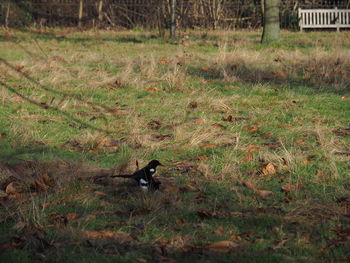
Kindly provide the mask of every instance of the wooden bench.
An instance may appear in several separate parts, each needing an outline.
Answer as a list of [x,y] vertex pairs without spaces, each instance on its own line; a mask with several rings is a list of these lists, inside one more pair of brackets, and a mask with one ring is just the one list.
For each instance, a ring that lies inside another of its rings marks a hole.
[[350,28],[350,9],[336,9],[338,8],[330,9],[304,9],[298,8],[298,14],[300,31],[303,31],[304,28],[336,28],[338,32],[342,28]]

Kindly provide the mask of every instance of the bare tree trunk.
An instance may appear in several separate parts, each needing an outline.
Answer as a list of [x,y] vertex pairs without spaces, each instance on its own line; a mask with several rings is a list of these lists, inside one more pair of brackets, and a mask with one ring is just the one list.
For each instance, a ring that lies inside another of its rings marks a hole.
[[261,42],[264,43],[269,43],[276,42],[280,40],[280,29],[279,14],[279,10],[280,0],[265,0],[264,11],[265,9],[264,23],[263,32]]
[[101,26],[103,21],[103,11],[102,13],[103,5],[103,0],[99,0],[98,10],[98,14],[99,26]]
[[84,0],[80,0],[79,9],[78,19],[79,19],[78,23],[78,27],[81,28],[82,26],[83,9],[83,4]]
[[6,14],[5,19],[5,27],[7,28],[9,24],[9,20],[10,8],[10,1],[8,1],[7,6]]
[[176,0],[172,0],[171,11],[171,27],[170,36],[171,38],[175,38],[176,36]]

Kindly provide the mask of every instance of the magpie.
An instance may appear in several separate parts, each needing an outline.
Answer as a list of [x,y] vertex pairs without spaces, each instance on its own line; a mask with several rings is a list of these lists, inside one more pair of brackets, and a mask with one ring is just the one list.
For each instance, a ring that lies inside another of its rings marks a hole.
[[149,189],[154,190],[158,190],[161,183],[161,182],[158,181],[153,178],[155,177],[153,177],[156,172],[156,167],[160,165],[163,165],[157,160],[153,160],[150,162],[143,168],[130,175],[112,175],[111,177],[115,178],[116,177],[127,178],[136,180],[138,184],[142,189],[143,190],[147,190]]

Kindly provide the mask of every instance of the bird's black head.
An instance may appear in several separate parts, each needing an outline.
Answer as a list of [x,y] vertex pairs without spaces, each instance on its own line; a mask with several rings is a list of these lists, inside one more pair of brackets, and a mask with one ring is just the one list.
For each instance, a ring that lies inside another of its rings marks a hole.
[[149,165],[147,166],[154,168],[155,168],[159,165],[163,165],[157,160],[153,160],[147,164]]

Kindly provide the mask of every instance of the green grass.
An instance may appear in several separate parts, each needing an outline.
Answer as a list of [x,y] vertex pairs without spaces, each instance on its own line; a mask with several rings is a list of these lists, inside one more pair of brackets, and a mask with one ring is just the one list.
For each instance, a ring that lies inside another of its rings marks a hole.
[[[282,32],[282,42],[272,46],[259,45],[259,32],[189,32],[189,40],[169,40],[157,38],[154,32],[75,31],[51,29],[44,32],[30,30],[1,32],[0,43],[0,165],[7,164],[19,169],[24,161],[34,161],[34,167],[26,166],[21,178],[12,178],[0,170],[0,232],[0,262],[31,262],[36,261],[71,262],[162,262],[169,258],[180,262],[311,262],[347,260],[349,244],[340,228],[348,229],[349,203],[336,201],[340,197],[349,196],[350,135],[340,133],[350,126],[349,75],[350,66],[348,32],[337,33],[321,32],[299,33]],[[119,172],[132,171],[136,159],[143,165],[153,158],[167,165],[157,173],[164,186],[169,181],[172,189],[164,188],[154,193],[139,193],[138,189],[122,180],[112,179],[99,183],[83,176],[95,167],[115,167]],[[131,235],[132,242],[88,238],[81,233],[86,230],[122,231]],[[224,240],[236,242],[239,247],[220,253],[212,252],[207,245]],[[38,192],[34,181],[47,173],[54,182],[46,192]],[[11,181],[19,182],[24,189],[15,189],[23,195],[10,200],[5,191]],[[272,191],[265,199],[244,184],[252,178],[257,189]],[[276,168],[276,174],[260,175],[269,162]],[[280,189],[287,184],[298,184],[302,188],[286,193]],[[178,190],[187,185],[198,188],[198,192]],[[223,120],[230,115],[238,119],[231,122]],[[160,127],[152,128],[152,121],[157,121]],[[69,218],[69,214],[77,214],[77,218]],[[104,192],[104,197],[95,193]]]

